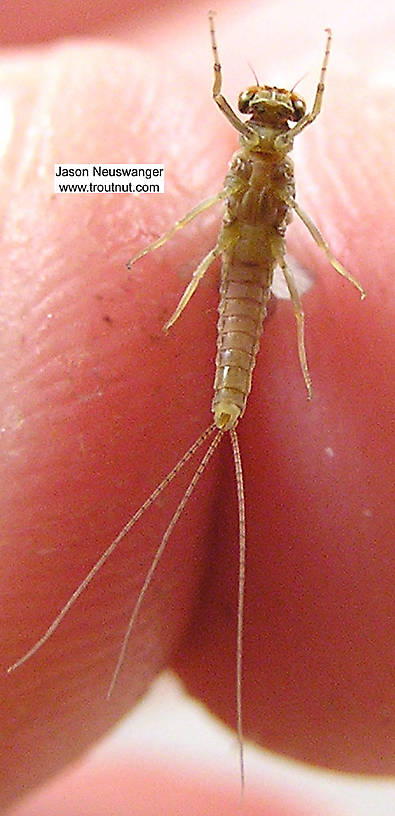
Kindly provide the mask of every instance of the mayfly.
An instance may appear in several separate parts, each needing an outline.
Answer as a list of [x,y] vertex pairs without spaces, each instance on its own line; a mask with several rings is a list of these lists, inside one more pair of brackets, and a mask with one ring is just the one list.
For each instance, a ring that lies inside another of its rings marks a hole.
[[170,536],[200,478],[224,435],[229,432],[233,451],[239,510],[239,566],[236,653],[236,689],[237,727],[242,791],[244,787],[244,746],[242,722],[242,648],[246,537],[243,475],[236,427],[245,410],[275,268],[280,266],[292,302],[296,320],[298,353],[308,397],[313,395],[304,342],[304,315],[299,294],[285,257],[285,231],[295,211],[332,266],[358,289],[362,298],[366,295],[361,285],[334,256],[318,229],[296,201],[293,164],[289,156],[294,140],[320,113],[332,37],[330,29],[326,29],[326,46],[312,110],[307,113],[304,100],[293,90],[256,84],[241,91],[238,100],[239,112],[250,117],[243,121],[234,111],[221,93],[222,79],[214,26],[214,12],[209,12],[211,45],[214,61],[213,100],[240,136],[240,146],[233,156],[221,191],[197,205],[159,238],[132,257],[128,264],[129,268],[140,259],[163,245],[197,216],[220,201],[224,201],[225,208],[221,230],[216,245],[198,265],[173,314],[164,327],[166,332],[180,316],[210,265],[218,257],[222,258],[215,382],[212,406],[214,421],[199,437],[123,528],[72,595],[45,633],[26,654],[7,670],[13,671],[35,654],[52,635],[72,606],[120,542],[206,440],[212,438],[162,538],[140,592],[126,631],[108,694],[112,691],[125,656],[127,645],[143,600]]

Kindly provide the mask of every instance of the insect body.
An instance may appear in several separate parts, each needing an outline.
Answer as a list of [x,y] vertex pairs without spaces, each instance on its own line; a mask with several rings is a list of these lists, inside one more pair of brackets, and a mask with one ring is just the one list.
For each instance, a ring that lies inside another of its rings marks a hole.
[[39,641],[8,670],[13,671],[35,653],[51,636],[71,607],[124,537],[206,439],[216,432],[166,530],[140,592],[127,629],[109,691],[113,689],[139,609],[170,535],[198,481],[225,432],[230,432],[234,458],[239,510],[239,568],[237,646],[237,719],[242,789],[244,785],[242,714],[242,640],[245,564],[245,515],[243,477],[236,427],[245,410],[275,267],[281,268],[290,294],[297,322],[297,339],[300,362],[309,398],[313,395],[307,363],[304,340],[304,315],[297,289],[285,259],[285,232],[295,210],[335,269],[357,287],[362,297],[366,295],[358,281],[336,259],[317,228],[295,200],[293,164],[289,156],[295,137],[318,116],[321,109],[325,78],[331,43],[331,31],[327,29],[326,47],[312,111],[307,113],[303,99],[293,91],[258,84],[247,88],[239,95],[239,112],[250,116],[246,122],[237,116],[221,93],[222,77],[214,29],[213,12],[209,16],[214,66],[213,98],[230,123],[240,133],[240,146],[232,158],[222,191],[196,206],[162,236],[131,258],[128,267],[147,254],[161,246],[199,214],[221,200],[226,200],[222,226],[216,245],[198,265],[174,313],[165,326],[165,331],[174,324],[191,298],[207,269],[219,255],[222,259],[215,383],[212,407],[214,420],[133,516],[99,559]]
[[318,229],[295,200],[293,162],[287,154],[292,150],[294,138],[317,117],[321,109],[325,78],[331,43],[331,31],[327,28],[327,42],[313,109],[307,113],[304,100],[293,91],[267,86],[251,86],[240,93],[238,105],[240,112],[251,117],[246,123],[238,117],[221,94],[222,78],[214,29],[213,16],[211,11],[209,15],[214,65],[213,98],[223,113],[240,134],[240,148],[232,158],[222,191],[197,205],[161,237],[135,255],[129,262],[129,268],[139,259],[166,243],[178,229],[182,228],[199,214],[224,198],[225,209],[221,231],[216,245],[197,267],[174,313],[165,326],[165,330],[171,327],[181,314],[209,266],[217,256],[222,256],[222,264],[215,385],[212,408],[216,426],[224,431],[234,428],[245,409],[253,371],[275,267],[280,265],[292,300],[297,321],[299,358],[309,397],[313,396],[308,368],[304,340],[304,315],[297,289],[285,259],[285,232],[295,210],[335,269],[356,286],[363,298],[365,293],[361,285],[334,256]]

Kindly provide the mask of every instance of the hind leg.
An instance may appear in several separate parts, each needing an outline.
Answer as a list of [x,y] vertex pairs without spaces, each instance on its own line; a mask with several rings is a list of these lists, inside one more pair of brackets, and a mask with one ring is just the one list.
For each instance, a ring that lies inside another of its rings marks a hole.
[[353,284],[359,290],[362,300],[366,295],[366,293],[359,281],[350,274],[345,268],[335,257],[319,230],[306,212],[294,201],[290,205],[295,211],[299,217],[303,222],[309,231],[317,245],[323,250],[333,268],[341,275]]
[[185,308],[197,288],[199,283],[210,265],[221,252],[221,248],[218,243],[205,257],[194,271],[192,277],[183,294],[174,312],[163,328],[165,332],[174,324]]
[[311,399],[313,395],[311,378],[308,367],[305,347],[304,330],[304,312],[298,291],[293,277],[284,258],[279,261],[280,267],[284,276],[292,302],[295,316],[297,323],[297,340],[299,360],[308,394],[308,399]]

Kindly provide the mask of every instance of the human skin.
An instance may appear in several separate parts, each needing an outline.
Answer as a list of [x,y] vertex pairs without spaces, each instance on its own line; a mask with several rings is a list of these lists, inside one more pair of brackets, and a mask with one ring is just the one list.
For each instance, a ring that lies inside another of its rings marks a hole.
[[[135,54],[120,43],[69,43],[23,60],[11,56],[4,64],[3,87],[16,112],[15,136],[5,155],[5,179],[2,190],[4,225],[2,248],[2,455],[5,478],[2,488],[2,664],[5,668],[32,645],[118,530],[209,421],[217,302],[215,271],[208,274],[186,312],[165,339],[161,331],[193,268],[214,243],[219,221],[214,213],[127,273],[125,260],[202,198],[218,189],[236,138],[213,104],[190,57],[190,70],[180,75],[179,60],[163,60],[162,39]],[[342,61],[333,55],[330,70],[332,89],[325,98],[325,125],[318,120],[298,163],[299,199],[319,223],[337,253],[369,291],[366,302],[332,270],[301,227],[291,246],[298,260],[314,272],[314,285],[305,297],[309,361],[316,398],[308,405],[297,360],[295,330],[290,304],[280,302],[267,321],[247,412],[239,428],[247,496],[248,549],[243,688],[245,733],[263,746],[314,764],[365,773],[392,773],[393,691],[390,668],[392,568],[389,442],[390,437],[393,288],[390,275],[389,152],[391,110],[379,86],[373,94],[342,75]],[[124,629],[158,541],[177,501],[170,489],[155,512],[142,521],[41,652],[11,676],[1,675],[3,756],[0,784],[3,805],[62,767],[98,739],[136,702],[162,667],[173,665],[191,690],[227,722],[234,723],[235,623],[237,572],[237,523],[234,480],[228,441],[223,442],[174,534],[136,627],[114,695],[107,704],[105,696]],[[52,168],[54,161],[131,161],[166,162],[167,197],[52,196]],[[184,26],[185,52],[193,51],[195,31]],[[363,54],[361,42],[369,27],[363,19],[356,59]],[[236,33],[224,26],[224,48]],[[163,42],[171,36],[163,16]],[[274,59],[269,41],[265,61]],[[354,76],[367,76],[362,64]]]

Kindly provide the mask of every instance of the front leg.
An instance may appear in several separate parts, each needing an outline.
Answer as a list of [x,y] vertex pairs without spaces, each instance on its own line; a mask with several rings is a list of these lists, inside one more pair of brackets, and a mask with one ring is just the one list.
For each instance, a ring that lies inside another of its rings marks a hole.
[[242,134],[251,137],[251,130],[236,114],[221,93],[222,83],[222,74],[221,65],[219,61],[218,49],[216,41],[214,22],[214,12],[210,11],[208,15],[209,17],[211,42],[214,59],[214,69],[213,98],[221,111],[236,130]]
[[313,107],[312,111],[305,114],[300,120],[288,133],[278,136],[275,143],[278,148],[291,147],[294,139],[303,129],[314,121],[321,111],[323,95],[325,88],[325,78],[329,57],[332,38],[332,33],[330,28],[325,29],[327,36],[325,51]]

